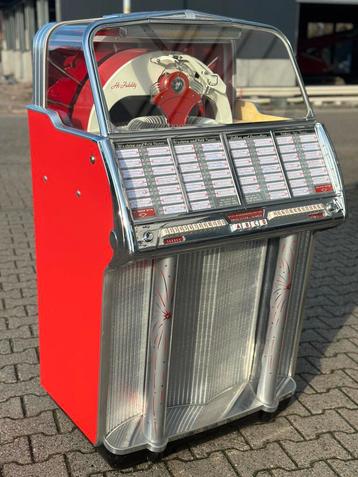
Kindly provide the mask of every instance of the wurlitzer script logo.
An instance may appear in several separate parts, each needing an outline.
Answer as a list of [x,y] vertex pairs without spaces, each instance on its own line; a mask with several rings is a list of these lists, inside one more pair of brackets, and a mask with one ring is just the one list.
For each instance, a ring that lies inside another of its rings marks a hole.
[[136,89],[137,87],[137,83],[133,81],[129,81],[123,80],[125,81],[118,81],[111,86],[111,89],[118,89],[129,88]]

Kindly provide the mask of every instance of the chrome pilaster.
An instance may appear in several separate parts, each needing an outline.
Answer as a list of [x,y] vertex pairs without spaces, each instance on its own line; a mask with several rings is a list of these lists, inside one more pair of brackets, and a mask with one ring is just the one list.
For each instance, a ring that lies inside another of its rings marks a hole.
[[268,322],[265,343],[261,363],[261,371],[258,384],[257,397],[264,404],[266,411],[275,410],[278,405],[278,399],[276,395],[278,373],[288,306],[291,290],[293,271],[295,266],[297,250],[297,235],[290,235],[280,239],[278,254],[271,295]]
[[154,272],[152,293],[151,312],[148,341],[147,371],[145,393],[145,410],[143,422],[143,432],[147,440],[149,449],[154,452],[161,452],[165,447],[168,440],[165,427],[168,377],[172,330],[174,303],[174,298],[177,264],[177,256],[173,256],[156,260],[154,264]]

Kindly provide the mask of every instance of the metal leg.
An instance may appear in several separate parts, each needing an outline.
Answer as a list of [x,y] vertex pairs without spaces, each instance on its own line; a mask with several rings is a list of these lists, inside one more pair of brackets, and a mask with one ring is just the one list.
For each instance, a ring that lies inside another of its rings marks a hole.
[[168,375],[171,340],[173,316],[175,284],[177,261],[177,256],[155,260],[154,266],[154,274],[152,294],[151,312],[149,328],[148,343],[147,375],[146,379],[145,400],[146,404],[143,424],[144,426],[143,432],[148,442],[148,448],[154,452],[161,452],[166,447],[167,439],[165,428],[165,421]]
[[257,397],[264,405],[266,411],[272,411],[276,409],[278,405],[278,400],[276,396],[277,377],[282,349],[282,344],[287,314],[288,305],[291,289],[293,273],[295,265],[297,252],[297,235],[290,235],[280,240],[278,255],[271,296],[267,331],[261,364],[261,370],[257,393]]

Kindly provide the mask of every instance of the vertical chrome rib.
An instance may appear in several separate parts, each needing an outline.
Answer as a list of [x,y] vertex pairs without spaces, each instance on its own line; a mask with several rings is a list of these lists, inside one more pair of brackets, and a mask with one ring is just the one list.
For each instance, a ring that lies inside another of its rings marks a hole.
[[145,392],[145,410],[143,418],[143,432],[148,444],[148,448],[156,453],[165,449],[168,439],[165,427],[168,375],[170,355],[174,302],[177,260],[176,255],[165,258],[154,260],[154,272],[152,290],[151,308],[148,338],[147,369]]
[[282,345],[286,323],[288,305],[291,292],[293,275],[296,263],[298,239],[297,235],[290,235],[280,239],[276,268],[273,283],[270,301],[270,307],[264,348],[261,363],[261,371],[258,384],[257,395],[258,399],[265,405],[265,409],[270,410],[277,408],[278,402],[278,398],[276,393],[279,367],[280,360],[282,352]]

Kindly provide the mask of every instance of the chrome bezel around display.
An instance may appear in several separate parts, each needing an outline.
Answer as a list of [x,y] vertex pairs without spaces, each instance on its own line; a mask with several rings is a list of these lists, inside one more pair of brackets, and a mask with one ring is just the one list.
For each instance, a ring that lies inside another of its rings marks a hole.
[[[329,161],[331,179],[334,184],[334,192],[324,193],[317,195],[308,195],[299,197],[266,201],[255,203],[247,203],[239,188],[240,204],[234,207],[217,209],[195,212],[192,211],[164,216],[154,217],[146,219],[134,219],[132,215],[132,219],[135,224],[141,224],[168,221],[178,219],[183,219],[189,216],[195,218],[214,211],[223,213],[235,210],[247,210],[261,207],[274,206],[279,204],[304,203],[310,200],[318,200],[318,198],[333,197],[342,192],[342,183],[339,177],[339,169],[337,167],[328,137],[322,125],[313,120],[308,121],[300,121],[268,122],[264,125],[261,123],[249,123],[215,127],[179,129],[173,128],[168,128],[164,134],[162,130],[138,131],[134,137],[133,132],[125,134],[115,135],[111,135],[112,145],[129,144],[135,142],[145,142],[151,140],[166,141],[188,136],[193,137],[198,137],[219,136],[223,141],[223,135],[238,134],[242,135],[253,134],[268,134],[278,132],[294,132],[300,130],[315,129],[320,140],[320,144],[324,146],[327,158]],[[228,158],[229,165],[232,166],[230,158]],[[121,176],[119,173],[120,181],[122,182]],[[122,184],[123,191],[125,189],[123,183]],[[237,177],[234,172],[235,181]]]
[[268,25],[219,16],[184,10],[169,12],[158,12],[136,13],[128,15],[121,15],[108,17],[95,21],[88,26],[84,34],[82,45],[92,91],[100,132],[104,136],[108,136],[112,131],[111,123],[107,106],[100,80],[94,53],[93,44],[93,40],[97,31],[107,26],[110,27],[117,25],[121,27],[128,25],[148,23],[152,22],[172,24],[182,24],[184,20],[185,23],[203,25],[212,24],[225,26],[230,25],[240,28],[253,29],[270,33],[276,36],[283,42],[296,75],[298,85],[305,103],[307,111],[306,119],[311,119],[315,117],[306,92],[301,74],[299,69],[291,46],[286,36],[279,30]]

